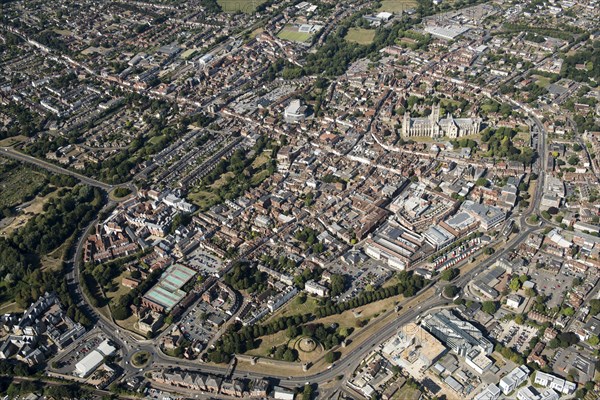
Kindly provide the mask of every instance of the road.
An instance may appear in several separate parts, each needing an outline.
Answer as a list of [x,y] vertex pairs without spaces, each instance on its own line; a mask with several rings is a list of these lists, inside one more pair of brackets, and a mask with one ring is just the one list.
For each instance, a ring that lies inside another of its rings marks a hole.
[[53,164],[19,152],[9,147],[0,147],[0,155],[9,158],[22,162],[32,164],[54,173],[71,176],[88,185],[100,188],[104,190],[108,191],[118,186],[124,186],[122,185],[111,185],[72,171],[66,169]]

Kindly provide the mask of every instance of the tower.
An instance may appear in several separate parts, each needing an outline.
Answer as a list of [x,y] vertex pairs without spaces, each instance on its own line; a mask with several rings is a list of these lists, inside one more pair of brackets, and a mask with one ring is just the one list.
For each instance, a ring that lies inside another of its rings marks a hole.
[[409,112],[405,112],[404,114],[402,128],[402,136],[405,137],[409,136],[410,124],[410,114]]

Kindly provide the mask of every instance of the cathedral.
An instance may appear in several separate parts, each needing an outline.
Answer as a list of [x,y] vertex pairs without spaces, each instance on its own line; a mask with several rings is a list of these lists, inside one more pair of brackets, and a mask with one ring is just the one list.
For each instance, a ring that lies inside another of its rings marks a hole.
[[481,118],[454,118],[449,114],[444,118],[440,118],[440,105],[434,105],[431,113],[428,117],[420,118],[411,118],[408,112],[404,114],[401,136],[405,138],[410,137],[426,136],[436,138],[446,136],[449,138],[456,138],[479,133],[480,130]]

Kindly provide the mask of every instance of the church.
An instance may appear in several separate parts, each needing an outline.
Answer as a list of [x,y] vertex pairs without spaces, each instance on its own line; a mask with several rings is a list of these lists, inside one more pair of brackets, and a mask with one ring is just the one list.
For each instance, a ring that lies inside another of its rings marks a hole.
[[431,113],[428,117],[420,118],[411,118],[407,111],[404,115],[401,136],[405,138],[410,137],[428,136],[434,138],[445,136],[452,139],[460,137],[480,133],[481,118],[454,118],[449,114],[444,118],[440,118],[440,105],[434,105]]

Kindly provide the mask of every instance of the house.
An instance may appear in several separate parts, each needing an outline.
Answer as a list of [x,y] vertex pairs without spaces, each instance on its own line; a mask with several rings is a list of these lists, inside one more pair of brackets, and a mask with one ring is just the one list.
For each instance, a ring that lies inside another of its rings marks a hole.
[[530,373],[529,368],[523,365],[516,368],[500,380],[499,386],[505,396],[513,391],[524,382],[526,381]]
[[326,297],[329,293],[329,289],[317,283],[312,280],[310,280],[305,283],[305,290],[310,294],[315,294],[321,297]]

